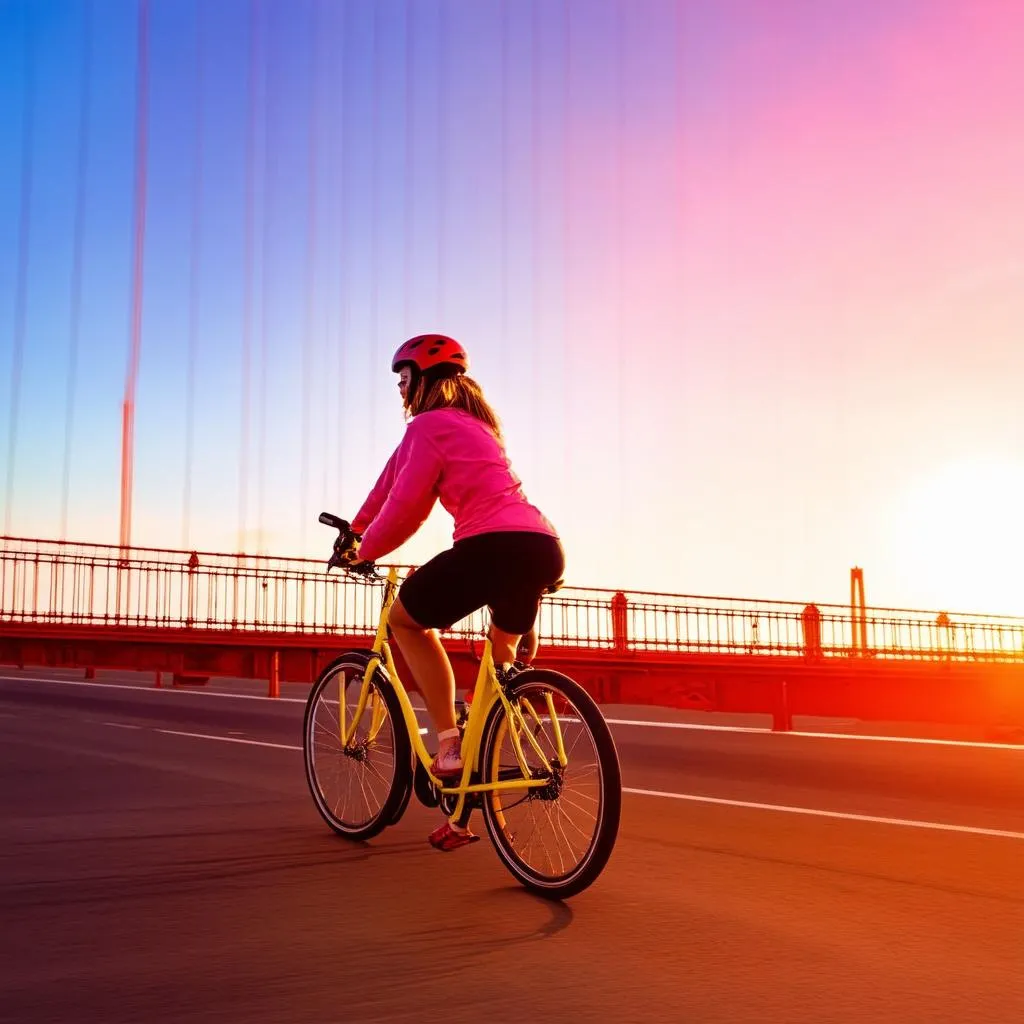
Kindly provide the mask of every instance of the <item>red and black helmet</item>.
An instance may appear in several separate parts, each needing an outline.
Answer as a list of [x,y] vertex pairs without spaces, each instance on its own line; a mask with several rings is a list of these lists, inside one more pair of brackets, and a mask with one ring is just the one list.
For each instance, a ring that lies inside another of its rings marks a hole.
[[439,334],[424,334],[409,339],[399,347],[392,360],[392,370],[397,373],[403,365],[409,365],[422,373],[433,370],[432,376],[448,376],[466,372],[468,368],[468,356],[461,344],[452,338]]

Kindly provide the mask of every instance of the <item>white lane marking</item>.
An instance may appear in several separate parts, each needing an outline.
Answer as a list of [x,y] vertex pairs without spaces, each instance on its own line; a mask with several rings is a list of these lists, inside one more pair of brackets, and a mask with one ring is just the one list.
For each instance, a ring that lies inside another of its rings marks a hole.
[[[764,727],[747,727],[718,724],[661,722],[654,721],[625,719],[606,718],[606,722],[611,725],[703,731],[715,731],[737,733],[770,734],[774,731]],[[792,731],[791,735],[804,735]]]
[[299,746],[225,736],[213,735],[166,729],[154,729],[153,731],[164,734],[191,738],[195,738],[242,744],[277,749],[295,751],[301,751],[303,747]]
[[121,723],[106,721],[101,723],[101,724],[112,727],[133,730],[140,730],[142,726],[134,724]]
[[715,724],[657,722],[606,718],[607,724],[613,725],[703,731],[759,734],[811,738],[898,743],[952,747],[1024,751],[1024,744],[984,741],[949,740],[945,739],[861,734],[802,731],[798,730],[778,731],[763,727],[745,727]]
[[[941,831],[1001,837],[1024,840],[1024,832],[990,829],[979,827],[831,811],[811,808],[743,801],[692,794],[683,794],[627,787],[623,787],[623,793],[752,809],[764,810],[872,823],[895,825]],[[165,729],[153,730],[168,735],[211,740],[293,751],[301,751],[303,747],[298,746],[246,739]]]
[[966,741],[946,740],[934,738],[847,734],[824,732],[801,731],[792,734],[808,738],[836,739],[845,740],[866,740],[876,742],[884,742],[944,746],[1024,751],[1024,744],[1016,743],[1004,743],[993,741]]
[[623,787],[623,793],[735,807],[806,815],[855,821],[902,826],[940,831],[992,836],[1024,840],[1024,832],[993,829],[981,827],[877,816],[793,806],[744,801],[690,794],[682,794],[634,788]]
[[[1024,744],[984,741],[949,740],[938,738],[930,738],[814,732],[797,730],[777,732],[771,728],[714,724],[662,722],[642,720],[607,718],[608,724],[612,725],[667,729],[788,736],[792,737],[898,743],[959,748],[1024,751]],[[284,697],[270,698],[265,695],[228,693],[190,688],[143,686],[132,684],[105,683],[83,680],[66,680],[41,677],[18,677],[0,676],[0,681],[48,683],[62,685],[136,691],[147,693],[186,693],[190,695],[222,698],[305,704],[306,698]],[[416,712],[423,712],[425,708],[414,706]]]
[[0,676],[0,681],[49,683],[59,685],[134,691],[157,694],[175,693],[234,699],[268,701],[306,704],[306,698],[282,697],[270,698],[265,695],[253,694],[227,693],[208,690],[203,691],[188,687],[160,686],[143,686],[135,684],[106,683],[87,680],[71,680],[20,676],[16,677]]

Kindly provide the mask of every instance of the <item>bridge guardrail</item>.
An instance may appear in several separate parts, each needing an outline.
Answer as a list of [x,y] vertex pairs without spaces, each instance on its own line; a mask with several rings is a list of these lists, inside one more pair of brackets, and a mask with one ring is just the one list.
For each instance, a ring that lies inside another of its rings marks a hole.
[[[373,631],[380,600],[376,587],[338,574],[326,575],[323,561],[256,555],[136,548],[2,536],[0,540],[0,622],[115,627],[145,626],[241,633],[348,634]],[[568,587],[543,602],[538,629],[544,645],[630,653],[774,655],[818,659],[861,657],[972,662],[1024,662],[1024,619],[1000,616],[741,599]],[[478,613],[453,626],[452,637],[474,637],[484,630],[485,614]]]

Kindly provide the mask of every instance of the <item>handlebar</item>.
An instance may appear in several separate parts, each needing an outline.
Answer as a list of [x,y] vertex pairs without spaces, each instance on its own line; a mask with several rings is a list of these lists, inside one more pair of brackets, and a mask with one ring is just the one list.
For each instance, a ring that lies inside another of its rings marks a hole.
[[374,577],[378,575],[375,564],[371,562],[366,562],[355,565],[347,563],[343,556],[352,549],[361,536],[353,531],[350,523],[331,513],[322,512],[318,518],[320,523],[338,529],[338,536],[334,541],[332,554],[327,563],[327,572],[336,567],[355,574],[368,577]]

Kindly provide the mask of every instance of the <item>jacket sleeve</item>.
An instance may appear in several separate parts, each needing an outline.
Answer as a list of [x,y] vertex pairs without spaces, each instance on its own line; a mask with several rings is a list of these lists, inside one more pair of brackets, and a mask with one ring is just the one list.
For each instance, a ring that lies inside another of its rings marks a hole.
[[392,454],[367,498],[351,522],[351,527],[355,533],[362,534],[378,514],[387,498],[395,480],[395,469],[401,448],[400,444]]
[[363,532],[359,555],[370,561],[375,561],[395,550],[415,533],[427,518],[438,496],[437,485],[442,472],[443,462],[440,451],[425,429],[414,420],[407,428],[404,438],[392,458],[394,472],[390,488],[376,515]]

